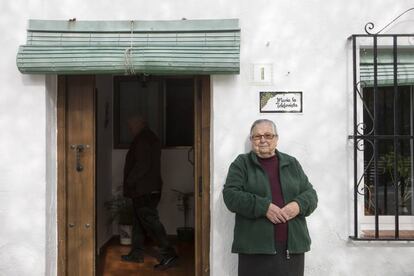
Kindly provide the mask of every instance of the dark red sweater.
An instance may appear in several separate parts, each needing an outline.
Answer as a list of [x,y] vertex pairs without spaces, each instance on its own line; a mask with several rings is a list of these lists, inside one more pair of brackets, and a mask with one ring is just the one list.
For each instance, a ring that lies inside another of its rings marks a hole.
[[[263,158],[257,157],[262,167],[267,174],[269,181],[272,194],[272,203],[276,205],[281,209],[285,204],[281,187],[279,173],[279,161],[276,155],[272,157],[268,158]],[[283,242],[287,241],[288,231],[287,227],[288,227],[287,223],[278,223],[274,225],[275,239],[276,241]]]

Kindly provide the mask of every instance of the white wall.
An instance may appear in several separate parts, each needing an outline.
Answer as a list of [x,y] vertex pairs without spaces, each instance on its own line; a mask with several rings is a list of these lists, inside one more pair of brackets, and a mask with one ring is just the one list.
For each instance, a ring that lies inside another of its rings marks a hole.
[[48,235],[54,232],[46,233],[46,215],[51,209],[46,204],[48,198],[46,194],[46,161],[47,157],[46,144],[46,108],[47,104],[44,76],[23,76],[17,71],[15,59],[19,43],[24,43],[26,22],[29,17],[41,17],[41,12],[36,1],[19,1],[8,3],[3,1],[0,5],[2,13],[0,20],[0,33],[3,38],[1,47],[3,52],[0,64],[0,196],[0,268],[0,275],[44,275],[46,270],[46,258],[53,258],[53,255],[46,255]]
[[46,192],[45,205],[46,217],[46,246],[45,275],[55,275],[57,272],[57,209],[57,159],[57,115],[56,117],[57,111],[56,107],[57,101],[57,78],[55,75],[46,76],[46,125],[49,127],[46,127]]
[[[54,232],[47,225],[46,214],[53,216],[45,206],[49,199],[46,195],[46,153],[53,148],[46,144],[46,129],[50,127],[46,122],[46,108],[45,78],[41,76],[23,76],[16,70],[15,59],[18,45],[24,43],[26,22],[29,18],[52,19],[66,19],[75,17],[79,20],[145,20],[215,18],[239,18],[241,29],[241,74],[236,76],[213,76],[212,81],[213,99],[212,128],[211,239],[211,275],[222,276],[236,275],[237,257],[230,252],[234,221],[234,215],[227,211],[222,201],[221,192],[228,166],[237,154],[245,150],[245,142],[236,138],[246,136],[251,122],[258,117],[267,117],[277,121],[280,134],[280,149],[296,156],[300,161],[319,194],[319,207],[309,221],[313,244],[312,251],[306,255],[306,275],[413,275],[412,257],[414,253],[413,244],[375,243],[358,243],[348,241],[352,223],[351,205],[352,176],[349,172],[352,145],[346,140],[352,125],[348,115],[351,109],[350,50],[347,37],[354,33],[363,33],[364,24],[372,20],[379,29],[401,12],[413,6],[412,0],[324,1],[319,0],[299,1],[286,0],[228,1],[218,0],[136,1],[82,0],[63,1],[41,0],[1,1],[0,32],[2,36],[2,60],[0,67],[0,198],[0,275],[53,275],[53,269],[46,268],[46,263],[51,265],[47,235]],[[304,104],[304,115],[274,114],[267,116],[258,113],[258,93],[262,90],[303,90]],[[250,62],[271,62],[274,66],[274,84],[266,87],[253,86],[248,82]]]

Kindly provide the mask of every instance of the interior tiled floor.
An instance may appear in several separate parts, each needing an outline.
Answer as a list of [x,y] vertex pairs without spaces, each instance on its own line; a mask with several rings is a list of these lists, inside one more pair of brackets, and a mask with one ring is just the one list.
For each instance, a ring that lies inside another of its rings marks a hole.
[[190,276],[194,275],[194,242],[173,240],[172,241],[176,249],[179,256],[177,266],[168,269],[164,271],[154,271],[153,266],[158,263],[156,258],[157,252],[156,247],[149,245],[145,257],[144,263],[134,263],[121,261],[121,255],[127,254],[130,250],[130,246],[119,245],[119,238],[113,238],[108,244],[102,253],[98,258],[97,275],[100,276],[125,276],[134,275],[145,276],[149,275]]

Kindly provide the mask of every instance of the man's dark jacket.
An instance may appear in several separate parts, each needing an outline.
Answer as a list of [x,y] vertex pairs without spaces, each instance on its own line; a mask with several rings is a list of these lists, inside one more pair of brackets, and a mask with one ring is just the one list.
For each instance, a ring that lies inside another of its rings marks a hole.
[[161,146],[158,138],[148,127],[144,127],[137,135],[132,142],[126,157],[124,169],[124,196],[131,198],[135,198],[145,194],[149,194],[154,191],[161,191],[162,183],[160,168]]

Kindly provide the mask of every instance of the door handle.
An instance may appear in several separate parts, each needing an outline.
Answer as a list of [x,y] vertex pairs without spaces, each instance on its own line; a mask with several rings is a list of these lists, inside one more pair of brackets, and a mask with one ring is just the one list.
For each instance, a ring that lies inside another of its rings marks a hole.
[[83,171],[84,168],[82,164],[81,163],[81,152],[82,154],[85,150],[86,149],[90,147],[89,145],[77,144],[79,145],[73,144],[75,145],[71,145],[71,149],[76,151],[76,170],[79,172]]

